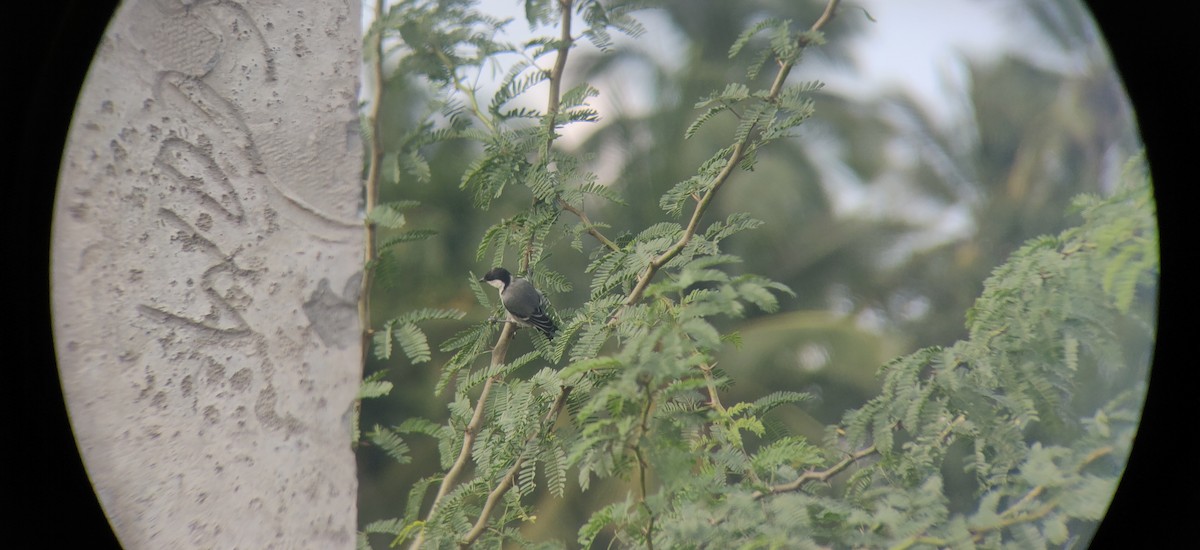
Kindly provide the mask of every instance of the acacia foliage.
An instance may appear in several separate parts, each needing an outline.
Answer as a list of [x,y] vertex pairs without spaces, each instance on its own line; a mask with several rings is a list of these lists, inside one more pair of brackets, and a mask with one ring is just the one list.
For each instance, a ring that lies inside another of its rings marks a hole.
[[[751,27],[733,45],[731,56],[752,51],[746,82],[730,84],[696,103],[701,112],[687,136],[718,116],[737,118],[729,143],[696,169],[696,175],[663,190],[663,222],[605,237],[610,228],[581,214],[587,196],[620,204],[622,198],[587,171],[587,162],[553,147],[561,127],[597,119],[587,101],[599,92],[585,83],[563,91],[544,111],[516,101],[536,86],[562,76],[540,67],[569,51],[571,44],[552,36],[512,45],[495,40],[495,29],[506,23],[475,11],[470,1],[398,2],[372,32],[391,33],[398,69],[422,76],[435,93],[434,108],[395,156],[416,175],[424,174],[423,147],[451,140],[473,140],[480,153],[464,167],[460,188],[493,223],[481,236],[476,259],[489,265],[513,265],[552,298],[571,289],[569,279],[547,259],[547,244],[565,233],[573,249],[588,257],[589,293],[586,303],[553,311],[562,329],[552,341],[530,330],[534,350],[514,357],[492,353],[511,333],[486,320],[466,327],[437,348],[446,356],[433,390],[447,400],[448,416],[441,422],[416,418],[370,429],[366,438],[400,464],[411,461],[410,445],[436,446],[441,471],[417,482],[397,505],[397,516],[364,524],[360,548],[386,533],[390,547],[416,540],[424,547],[518,544],[528,546],[710,547],[1036,547],[1076,543],[1100,519],[1122,470],[1135,429],[1143,390],[1119,382],[1144,378],[1144,358],[1122,347],[1126,331],[1152,331],[1140,298],[1153,293],[1157,274],[1157,241],[1148,178],[1134,168],[1112,198],[1082,197],[1075,203],[1084,221],[1074,229],[1030,241],[993,273],[967,319],[968,337],[952,346],[929,348],[895,359],[882,368],[883,391],[814,441],[765,424],[771,409],[802,405],[808,395],[782,389],[751,402],[721,403],[721,389],[733,380],[713,363],[717,350],[738,343],[737,333],[721,333],[715,319],[743,316],[750,307],[773,313],[790,288],[758,276],[731,274],[740,259],[722,251],[722,240],[765,223],[741,214],[699,223],[711,198],[734,170],[751,171],[761,149],[811,117],[813,82],[776,87],[759,74],[769,59],[788,69],[821,34],[774,18]],[[571,483],[586,494],[596,479],[627,478],[630,490],[623,498],[598,504],[573,541],[527,541],[521,528],[539,515],[530,496],[540,490],[561,497]],[[376,332],[376,354],[390,355],[393,341],[416,363],[433,357],[419,322],[462,317],[455,312],[422,310],[397,317]],[[611,43],[611,31],[639,34],[631,3],[582,1],[565,5],[588,27],[581,34],[602,48]],[[486,102],[469,76],[503,54],[519,58]],[[975,482],[968,503],[948,495],[945,479],[952,469],[966,470]],[[529,23],[550,23],[562,16],[557,2],[527,1]],[[515,213],[491,212],[495,199],[514,192],[529,197],[529,207]],[[469,273],[463,277],[480,306],[499,315],[498,302]],[[363,397],[381,397],[389,387],[376,376],[364,385]],[[444,487],[431,508],[430,493]]]

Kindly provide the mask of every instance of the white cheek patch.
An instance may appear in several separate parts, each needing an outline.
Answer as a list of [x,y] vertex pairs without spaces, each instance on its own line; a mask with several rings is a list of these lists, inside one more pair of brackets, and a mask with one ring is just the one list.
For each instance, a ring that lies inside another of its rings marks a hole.
[[490,280],[486,281],[487,283],[488,284],[498,289],[503,289],[504,285],[503,282],[497,279],[493,279],[495,280]]

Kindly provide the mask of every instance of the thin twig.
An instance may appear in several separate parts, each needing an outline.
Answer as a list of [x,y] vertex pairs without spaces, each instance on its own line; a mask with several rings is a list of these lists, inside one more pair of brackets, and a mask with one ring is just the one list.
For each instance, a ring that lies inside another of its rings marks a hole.
[[647,524],[643,532],[648,550],[654,550],[653,538],[655,523],[655,516],[647,501],[648,490],[646,476],[649,465],[645,459],[641,444],[641,440],[649,430],[649,419],[654,400],[654,395],[651,391],[649,385],[645,385],[646,403],[641,415],[638,433],[634,440],[633,449],[637,462],[640,492],[639,497],[639,503],[648,516]]
[[[1013,516],[1019,510],[1031,502],[1043,493],[1046,488],[1044,485],[1037,485],[1030,490],[1020,499],[1002,512],[1000,516]],[[1101,457],[1113,452],[1114,448],[1110,446],[1105,446],[1094,451],[1084,458],[1076,468],[1076,471],[1080,471],[1092,462]]]
[[568,56],[573,43],[571,32],[573,0],[558,0],[561,12],[560,27],[560,34],[555,62],[550,73],[547,113],[549,135],[545,144],[544,159],[549,160],[552,146],[555,139],[554,129],[561,102],[561,88]]
[[[807,483],[813,481],[826,481],[833,476],[843,471],[852,464],[877,452],[876,446],[872,445],[848,455],[838,463],[825,470],[811,470],[807,471],[794,480],[784,484],[773,486],[765,493],[760,491],[753,494],[756,500],[770,494],[776,494],[798,490]],[[942,441],[951,435],[954,428],[966,421],[965,415],[960,415],[951,420],[948,424],[939,434],[938,441]]]
[[[720,400],[715,380],[712,375],[712,370],[716,365],[701,364],[699,368],[703,374],[710,403],[710,407],[722,416],[726,416],[727,410],[723,405]],[[746,477],[756,486],[762,486],[762,481],[751,466],[745,472]],[[731,443],[735,446],[737,451],[743,456],[749,458],[744,448],[745,447],[731,438]]]
[[[367,143],[369,158],[368,172],[364,183],[365,191],[365,212],[369,215],[377,205],[379,193],[379,175],[383,157],[383,149],[380,126],[378,120],[382,102],[384,77],[383,68],[384,53],[382,46],[384,0],[376,0],[374,7],[374,31],[370,34],[367,46],[373,54],[373,60],[370,64],[373,97],[366,115],[370,135]],[[370,357],[371,343],[371,331],[370,292],[373,285],[374,269],[373,263],[377,253],[375,242],[376,230],[374,223],[364,219],[364,268],[360,284],[358,310],[360,325],[362,332],[362,362],[364,366]]]
[[[575,38],[571,36],[571,10],[575,0],[557,0],[560,12],[558,42],[557,52],[554,56],[554,65],[550,71],[550,88],[546,102],[546,148],[542,150],[542,163],[550,163],[552,149],[557,135],[553,129],[558,123],[558,113],[562,103],[563,78],[566,71],[566,60],[571,52],[571,47],[575,42]],[[535,234],[530,231],[528,244],[522,258],[523,268],[528,272],[533,259],[533,249]],[[584,220],[588,218],[560,198],[557,198],[558,207],[569,211]],[[590,221],[583,221],[588,227],[588,233],[593,235],[600,234]],[[539,199],[534,196],[533,203],[538,205]]]
[[615,252],[619,251],[620,247],[600,232],[586,214],[580,209],[576,208],[559,197],[558,203],[561,208],[577,216],[586,228],[586,232],[594,237],[607,248]]
[[756,491],[753,495],[754,500],[758,500],[766,496],[798,490],[808,483],[814,481],[824,482],[843,471],[854,463],[876,453],[876,447],[872,445],[852,453],[836,464],[824,470],[808,470],[791,482],[770,487],[766,492]]
[[705,379],[710,401],[710,405],[717,411],[721,413],[725,413],[725,408],[721,402],[719,396],[714,379],[712,375],[712,369],[716,366],[703,364],[699,367]]
[[461,82],[455,72],[455,66],[453,62],[441,48],[431,46],[427,49],[434,54],[446,69],[453,86],[459,93],[465,96],[471,107],[471,111],[480,122],[492,133],[498,133],[498,130],[493,120],[489,118],[479,105],[475,90],[466,85]]
[[[556,60],[550,75],[549,103],[547,113],[549,120],[549,130],[550,134],[547,140],[544,156],[547,161],[550,157],[552,144],[555,138],[554,127],[560,107],[560,93],[568,55],[574,39],[571,35],[571,13],[573,0],[559,0],[561,12],[561,29]],[[560,197],[557,201],[559,207],[577,216],[586,228],[587,232],[612,251],[619,251],[619,247],[612,241],[601,233],[582,210],[574,207]]]

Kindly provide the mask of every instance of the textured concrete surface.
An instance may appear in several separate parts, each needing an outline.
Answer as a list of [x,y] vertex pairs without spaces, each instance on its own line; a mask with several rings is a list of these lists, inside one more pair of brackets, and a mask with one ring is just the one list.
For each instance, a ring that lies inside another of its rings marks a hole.
[[139,0],[126,2],[119,8],[101,44],[78,103],[63,161],[53,225],[52,302],[57,352],[73,430],[96,492],[122,544],[128,548],[350,548],[354,545],[356,477],[349,437],[350,416],[361,368],[356,302],[362,262],[361,156],[356,109],[361,40],[359,3],[350,1]]

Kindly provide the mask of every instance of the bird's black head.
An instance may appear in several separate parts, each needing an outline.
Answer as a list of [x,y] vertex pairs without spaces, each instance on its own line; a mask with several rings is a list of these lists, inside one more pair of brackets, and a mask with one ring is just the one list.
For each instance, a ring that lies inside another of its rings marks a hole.
[[502,267],[495,267],[487,272],[480,281],[491,283],[492,281],[496,281],[502,284],[506,288],[511,281],[511,273]]

